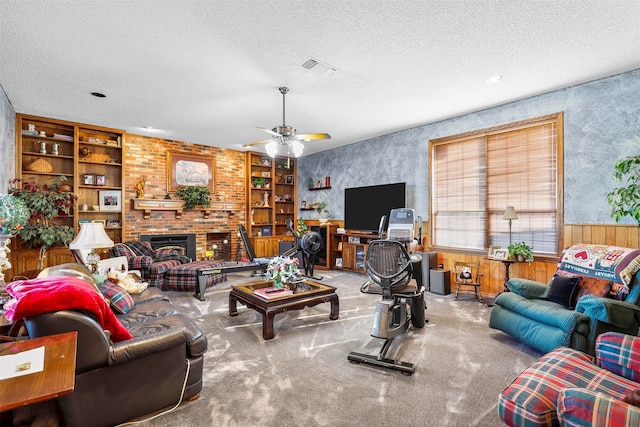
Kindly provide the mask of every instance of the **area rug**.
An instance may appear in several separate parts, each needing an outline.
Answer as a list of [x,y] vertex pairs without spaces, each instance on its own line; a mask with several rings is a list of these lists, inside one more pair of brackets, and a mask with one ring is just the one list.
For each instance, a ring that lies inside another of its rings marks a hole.
[[358,291],[366,276],[354,273],[335,271],[315,272],[324,276],[322,282],[336,287],[340,302],[339,320],[329,320],[330,303],[277,315],[275,319],[275,339],[263,341],[260,314],[239,304],[237,318],[228,315],[229,286],[256,280],[247,274],[229,274],[229,281],[206,291],[205,301],[199,301],[189,293],[167,292],[177,308],[192,317],[207,334],[209,346],[205,358],[203,389],[198,400],[183,403],[171,412],[148,421],[138,420],[140,426],[471,426],[501,426],[497,410],[498,395],[514,378],[541,355],[500,332],[490,329],[488,323],[491,308],[479,303],[472,297],[454,301],[453,295],[426,294],[428,324],[422,329],[412,328],[391,347],[389,355],[416,364],[416,372],[409,377],[399,372],[368,365],[350,363],[346,358],[350,351],[377,354],[384,341],[370,336],[375,306],[381,296],[363,294]]

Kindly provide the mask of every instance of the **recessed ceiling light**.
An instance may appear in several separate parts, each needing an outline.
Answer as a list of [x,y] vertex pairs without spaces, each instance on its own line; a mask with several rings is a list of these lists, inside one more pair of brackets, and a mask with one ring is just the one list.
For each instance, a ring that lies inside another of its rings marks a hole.
[[91,92],[91,95],[99,98],[105,98],[106,96],[105,94],[98,92]]
[[493,76],[488,79],[487,78],[487,83],[497,83],[503,80],[504,78],[504,76],[502,75],[497,75]]

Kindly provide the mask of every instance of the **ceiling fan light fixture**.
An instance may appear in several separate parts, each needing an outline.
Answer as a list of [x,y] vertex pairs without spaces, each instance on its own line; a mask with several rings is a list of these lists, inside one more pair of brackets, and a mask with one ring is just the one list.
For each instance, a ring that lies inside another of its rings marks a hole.
[[299,141],[295,139],[288,143],[290,145],[294,155],[297,158],[301,156],[303,152],[304,148],[304,145]]
[[276,155],[278,150],[279,145],[276,141],[272,140],[265,145],[265,150],[266,148],[267,153],[270,157],[275,158]]

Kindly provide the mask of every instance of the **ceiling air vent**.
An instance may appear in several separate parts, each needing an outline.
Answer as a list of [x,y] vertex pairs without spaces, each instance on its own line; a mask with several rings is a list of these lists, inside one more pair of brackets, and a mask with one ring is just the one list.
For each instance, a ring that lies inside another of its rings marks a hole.
[[332,74],[337,71],[337,68],[331,66],[327,64],[312,58],[309,58],[300,66],[312,73],[322,77],[325,77]]

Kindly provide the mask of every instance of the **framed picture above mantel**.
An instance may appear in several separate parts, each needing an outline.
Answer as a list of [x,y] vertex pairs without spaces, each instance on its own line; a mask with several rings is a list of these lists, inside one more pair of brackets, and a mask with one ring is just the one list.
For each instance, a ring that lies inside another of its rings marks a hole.
[[215,159],[211,157],[189,155],[175,152],[167,152],[167,191],[170,192],[176,191],[179,186],[199,186],[208,187],[213,194],[214,190],[214,181]]

